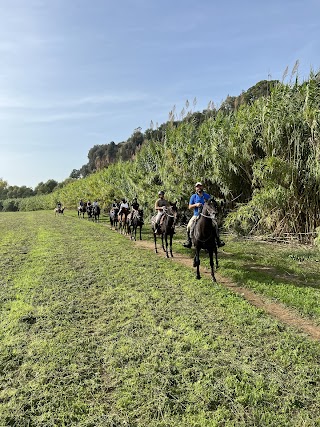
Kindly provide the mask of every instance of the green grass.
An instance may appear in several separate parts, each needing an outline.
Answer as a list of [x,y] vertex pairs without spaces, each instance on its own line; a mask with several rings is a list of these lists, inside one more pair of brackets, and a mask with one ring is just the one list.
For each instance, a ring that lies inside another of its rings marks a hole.
[[[2,274],[0,281],[0,426],[128,426],[132,427],[145,426],[313,426],[320,425],[320,345],[269,317],[229,291],[205,278],[197,282],[193,270],[159,256],[148,250],[137,248],[127,239],[110,230],[105,223],[97,224],[68,215],[56,217],[50,212],[4,213],[0,215],[0,266]],[[234,249],[234,254],[221,257],[222,270],[227,271],[231,262],[245,263],[245,250],[237,257],[236,242],[228,242],[228,251]]]
[[[320,325],[320,253],[318,248],[310,246],[268,243],[225,236],[226,246],[219,250],[219,272],[224,276],[228,277],[237,283],[263,295],[268,298],[279,302],[296,311]],[[183,228],[178,228],[175,238],[174,251],[190,257],[194,257],[194,250],[186,249],[180,244],[185,240],[186,234]],[[208,255],[201,251],[201,264],[210,269]],[[150,233],[146,232],[144,238],[151,240]]]
[[221,274],[225,275],[255,291],[280,302],[296,310],[306,317],[313,318],[316,323],[320,324],[320,253],[316,248],[265,243],[232,240],[228,242],[226,253],[222,255]]

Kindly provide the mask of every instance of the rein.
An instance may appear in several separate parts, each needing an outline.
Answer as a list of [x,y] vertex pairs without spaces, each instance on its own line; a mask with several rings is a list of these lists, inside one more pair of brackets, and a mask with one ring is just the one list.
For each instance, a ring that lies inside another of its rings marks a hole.
[[169,216],[168,217],[174,218],[177,216],[173,215],[169,215],[171,214],[167,213],[167,210],[164,210],[165,215]]
[[213,234],[212,231],[211,233],[207,239],[203,240],[202,240],[198,238],[197,239],[199,242],[204,243],[208,241],[208,240],[212,238]]
[[199,214],[206,218],[215,219],[215,213],[211,215],[206,215],[202,213]]

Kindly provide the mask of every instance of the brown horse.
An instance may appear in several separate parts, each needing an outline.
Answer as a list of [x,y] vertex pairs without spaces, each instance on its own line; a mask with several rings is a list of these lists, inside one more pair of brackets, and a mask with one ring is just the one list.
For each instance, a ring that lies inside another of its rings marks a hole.
[[209,254],[212,281],[217,282],[214,273],[214,268],[213,253],[215,254],[216,268],[218,268],[217,242],[217,230],[212,221],[215,220],[216,212],[217,214],[215,203],[213,199],[209,199],[209,200],[205,202],[200,212],[199,218],[194,226],[192,240],[196,250],[194,260],[194,265],[197,269],[196,274],[196,278],[199,279],[201,278],[199,269],[200,263],[200,250],[205,249]]
[[127,217],[129,213],[129,208],[122,208],[120,214],[118,214],[119,228],[119,232],[122,234],[126,234],[128,233],[127,226]]
[[162,247],[166,254],[167,258],[169,258],[168,247],[168,235],[169,237],[170,256],[173,257],[172,248],[172,239],[175,232],[175,227],[177,219],[177,209],[176,202],[173,203],[169,202],[171,206],[164,208],[164,212],[162,218],[161,218],[159,227],[157,229],[157,233],[155,233],[155,224],[153,220],[152,225],[152,229],[154,238],[155,250],[157,254],[157,234],[161,236],[162,243]]

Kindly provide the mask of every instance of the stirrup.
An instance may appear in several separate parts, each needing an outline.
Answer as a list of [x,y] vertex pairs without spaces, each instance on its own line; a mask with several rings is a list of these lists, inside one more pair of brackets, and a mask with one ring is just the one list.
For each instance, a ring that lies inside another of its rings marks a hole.
[[187,248],[191,248],[192,246],[192,242],[190,241],[186,241],[188,242],[183,243],[183,246]]
[[217,241],[217,246],[220,247],[221,247],[225,246],[225,242],[221,240],[218,242]]

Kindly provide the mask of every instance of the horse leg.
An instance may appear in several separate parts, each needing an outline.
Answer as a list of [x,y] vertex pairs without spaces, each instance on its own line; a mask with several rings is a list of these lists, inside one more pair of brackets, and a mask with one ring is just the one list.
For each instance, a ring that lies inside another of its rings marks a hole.
[[213,250],[212,248],[207,251],[209,251],[209,255],[211,271],[211,275],[213,282],[216,282],[216,279],[214,273],[214,269],[213,254]]
[[166,251],[164,244],[165,244],[164,239],[164,237],[165,233],[162,233],[161,236],[162,241],[162,245],[163,251]]
[[155,234],[153,229],[152,228],[154,238],[155,252],[156,253],[158,253],[157,248],[157,238],[156,234]]
[[140,224],[140,240],[142,240],[142,227]]
[[165,233],[165,247],[166,257],[169,258],[168,247],[168,235],[169,234]]
[[216,268],[217,270],[219,266],[218,261],[218,254],[217,247],[214,248],[214,249],[216,264]]
[[170,254],[172,258],[173,256],[172,249],[172,245],[173,235],[174,234],[170,233]]
[[196,267],[196,279],[201,279],[200,272],[200,267],[199,269],[200,263],[200,248],[196,247],[196,250],[194,260],[194,267]]

